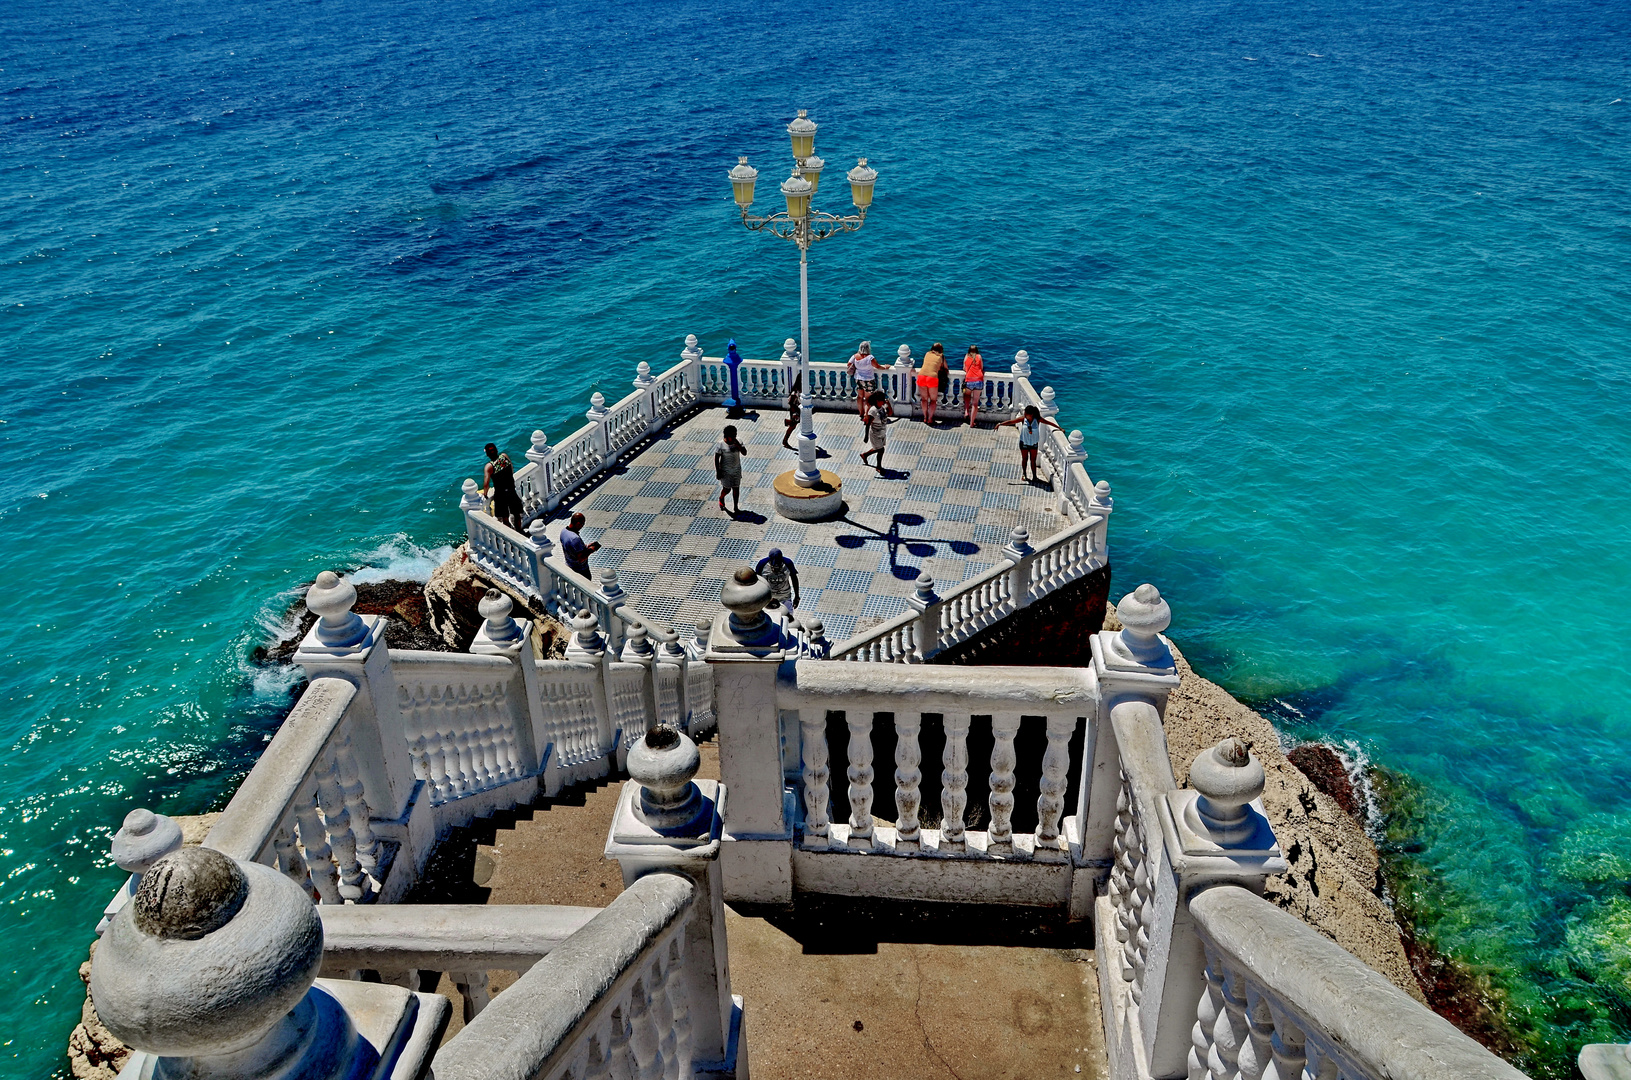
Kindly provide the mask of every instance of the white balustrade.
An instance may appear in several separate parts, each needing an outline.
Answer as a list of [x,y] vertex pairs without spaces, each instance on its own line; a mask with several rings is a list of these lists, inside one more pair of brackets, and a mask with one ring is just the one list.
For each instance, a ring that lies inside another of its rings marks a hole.
[[401,651],[393,655],[399,710],[414,763],[415,775],[427,782],[433,806],[494,788],[530,775],[521,753],[522,742],[515,725],[515,705],[509,698],[514,668],[510,660],[499,657]]
[[922,773],[918,766],[921,761],[921,749],[919,745],[920,717],[909,712],[897,714],[895,718],[896,747],[895,754],[895,772],[897,820],[896,826],[897,850],[910,851],[920,849],[920,832],[919,811],[922,799],[921,790]]
[[871,713],[861,709],[849,711],[846,718],[849,731],[847,779],[849,783],[847,792],[850,809],[849,822],[849,843],[851,847],[871,849],[874,832],[872,813],[874,770],[872,764],[874,754],[871,737],[873,719]]
[[[964,642],[999,622],[1017,609],[1060,589],[1105,566],[1108,554],[1103,544],[1107,509],[1094,508],[1094,515],[1050,537],[1035,547],[1014,548],[1012,542],[1004,551],[1006,561],[957,586],[925,605],[937,630],[927,649],[920,648],[922,617],[915,608],[830,648],[830,659],[892,663],[917,663]],[[1015,593],[1016,581],[1022,591]]]

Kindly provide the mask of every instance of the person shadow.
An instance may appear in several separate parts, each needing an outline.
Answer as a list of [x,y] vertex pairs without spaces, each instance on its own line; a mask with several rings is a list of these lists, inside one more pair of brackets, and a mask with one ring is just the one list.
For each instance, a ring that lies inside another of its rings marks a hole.
[[731,514],[733,520],[750,524],[761,525],[767,523],[768,518],[764,515],[751,510],[745,509]]

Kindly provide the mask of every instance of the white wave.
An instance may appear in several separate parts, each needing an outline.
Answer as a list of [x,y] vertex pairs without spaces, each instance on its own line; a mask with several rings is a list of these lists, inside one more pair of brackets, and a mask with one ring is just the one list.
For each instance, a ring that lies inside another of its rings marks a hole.
[[451,556],[453,549],[449,544],[431,549],[420,545],[399,532],[373,550],[356,556],[359,567],[349,575],[351,582],[358,584],[390,580],[428,582],[434,570]]
[[1364,812],[1364,829],[1373,842],[1380,842],[1384,837],[1384,818],[1370,776],[1370,760],[1360,743],[1352,738],[1344,741],[1341,747],[1334,749],[1346,772],[1351,786],[1362,801]]
[[294,664],[284,664],[275,666],[253,666],[249,668],[251,692],[254,699],[265,702],[287,703],[290,692],[305,679],[304,669]]

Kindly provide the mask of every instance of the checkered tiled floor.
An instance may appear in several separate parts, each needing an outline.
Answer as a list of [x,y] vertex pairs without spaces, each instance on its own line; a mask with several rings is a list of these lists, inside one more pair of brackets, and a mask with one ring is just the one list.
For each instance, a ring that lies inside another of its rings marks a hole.
[[[729,422],[722,409],[709,407],[659,437],[550,516],[549,534],[555,538],[572,511],[581,509],[588,519],[583,536],[603,545],[590,561],[595,568],[613,566],[640,613],[688,636],[697,617],[717,611],[720,587],[740,565],[755,563],[776,546],[798,564],[803,609],[817,612],[834,644],[900,614],[919,574],[927,569],[941,591],[994,566],[1013,526],[1029,529],[1033,544],[1066,526],[1052,483],[1034,484],[1020,480],[1016,431],[957,425],[929,428],[917,421],[898,418],[891,426],[883,476],[859,460],[863,431],[858,415],[816,412],[823,467],[841,476],[848,510],[836,520],[806,524],[777,517],[770,483],[775,475],[796,466],[796,454],[781,447],[786,413],[768,410]],[[741,513],[733,517],[718,510],[712,450],[725,423],[735,423],[749,455],[744,463]]]

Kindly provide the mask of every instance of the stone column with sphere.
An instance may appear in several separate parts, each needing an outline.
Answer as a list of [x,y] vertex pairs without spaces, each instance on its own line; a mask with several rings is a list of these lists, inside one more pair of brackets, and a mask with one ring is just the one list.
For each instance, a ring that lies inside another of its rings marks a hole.
[[324,570],[307,592],[305,606],[319,618],[297,648],[294,660],[303,667],[309,680],[335,676],[358,686],[358,699],[352,706],[353,720],[349,729],[368,805],[384,820],[400,820],[406,812],[416,783],[399,705],[397,687],[385,638],[385,618],[377,615],[359,615],[352,611],[358,593],[350,581],[333,572]]
[[781,717],[777,701],[777,674],[791,647],[779,624],[764,612],[771,599],[770,586],[749,567],[744,566],[722,587],[722,610],[716,615],[709,637],[706,659],[714,674],[715,710],[719,736],[721,776],[732,794],[724,815],[723,875],[727,899],[771,903],[791,902],[792,805],[783,782]]
[[679,978],[671,984],[670,994],[689,1017],[693,1067],[699,1075],[736,1075],[736,1062],[742,1059],[741,999],[731,995],[724,907],[724,888],[720,857],[725,832],[719,808],[728,804],[724,783],[695,779],[701,757],[694,741],[674,727],[662,725],[651,730],[630,749],[626,765],[631,779],[623,784],[604,854],[619,863],[626,887],[647,874],[669,873],[687,876],[698,890],[684,932]]
[[301,887],[275,868],[238,861],[208,847],[192,847],[165,854],[147,870],[133,899],[113,920],[98,949],[90,979],[91,1000],[107,1029],[136,1052],[121,1074],[133,1078],[332,1080],[362,1076],[421,1076],[450,1016],[446,998],[387,985],[315,978],[322,960],[324,932],[317,910]]

